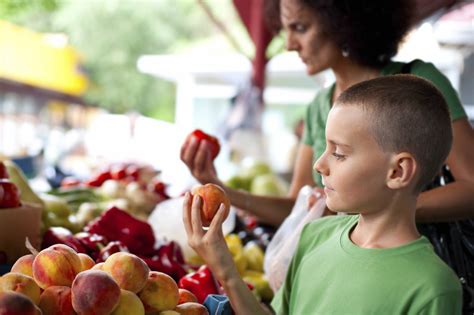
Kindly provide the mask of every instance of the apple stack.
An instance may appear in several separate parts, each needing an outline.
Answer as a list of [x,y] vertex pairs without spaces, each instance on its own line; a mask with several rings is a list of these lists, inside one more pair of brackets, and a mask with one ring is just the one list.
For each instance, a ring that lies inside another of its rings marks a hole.
[[56,244],[37,253],[25,255],[16,261],[10,272],[0,277],[0,314],[25,315],[35,314],[52,315],[67,315],[71,314],[90,315],[112,314],[117,315],[159,314],[208,314],[208,310],[201,304],[197,303],[196,297],[188,291],[179,289],[175,281],[167,274],[150,270],[146,263],[139,257],[131,253],[119,252],[112,255],[104,262],[96,264],[88,255],[76,252],[71,248],[62,244]]

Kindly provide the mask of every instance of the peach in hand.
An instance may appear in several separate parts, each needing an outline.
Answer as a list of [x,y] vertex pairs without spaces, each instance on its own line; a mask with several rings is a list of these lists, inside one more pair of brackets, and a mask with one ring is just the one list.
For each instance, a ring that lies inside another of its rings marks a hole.
[[40,288],[36,283],[33,278],[20,273],[10,272],[0,277],[0,292],[13,291],[22,294],[26,296],[32,300],[34,304],[38,304],[40,297]]
[[75,278],[71,288],[72,294],[72,302],[73,308],[78,314],[85,315],[102,315],[110,314],[118,304],[121,292],[119,287],[112,277],[105,272],[97,270],[89,270],[79,273]]
[[41,288],[46,289],[47,287],[55,285],[70,286],[76,276],[82,269],[82,263],[77,253],[71,247],[61,244],[56,244],[45,249],[38,253],[33,262],[33,276],[35,280]]
[[138,294],[139,297],[143,303],[147,312],[170,310],[174,309],[178,303],[179,298],[178,287],[173,278],[166,274],[161,272],[151,271],[144,287]]
[[21,257],[15,262],[11,269],[11,272],[16,272],[27,275],[28,276],[33,277],[32,265],[34,260],[35,256],[31,254],[29,254]]
[[121,291],[119,303],[110,315],[144,315],[145,313],[143,304],[136,294],[132,292],[122,289]]
[[11,291],[6,292],[0,292],[0,314],[17,315],[38,315],[42,314],[41,310],[27,297],[25,295]]
[[150,270],[147,264],[140,258],[134,254],[123,252],[117,252],[108,257],[103,266],[103,271],[107,272],[116,281],[120,288],[135,293],[139,292],[145,286]]
[[191,193],[193,196],[198,195],[202,198],[201,217],[202,223],[205,227],[209,226],[211,222],[219,208],[221,203],[223,203],[225,207],[225,217],[227,217],[229,212],[230,206],[230,202],[224,190],[220,186],[213,184],[204,184],[196,187],[192,189]]
[[40,297],[39,306],[42,311],[44,315],[74,315],[75,313],[72,306],[71,293],[71,288],[64,286],[51,286],[44,290]]

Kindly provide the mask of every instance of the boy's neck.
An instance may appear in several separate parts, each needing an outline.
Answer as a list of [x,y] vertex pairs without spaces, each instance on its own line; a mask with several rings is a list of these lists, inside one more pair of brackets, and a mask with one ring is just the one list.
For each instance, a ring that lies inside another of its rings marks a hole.
[[383,210],[368,214],[360,214],[358,223],[350,234],[350,238],[353,243],[362,248],[389,248],[401,246],[410,242],[417,240],[420,236],[417,230],[415,222],[415,214],[416,198],[396,207],[391,206]]

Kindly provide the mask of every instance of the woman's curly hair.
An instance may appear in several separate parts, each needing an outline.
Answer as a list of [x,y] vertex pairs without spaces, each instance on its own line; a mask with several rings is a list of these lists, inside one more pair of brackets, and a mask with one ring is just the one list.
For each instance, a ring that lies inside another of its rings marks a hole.
[[[377,68],[384,67],[397,52],[399,44],[412,25],[413,5],[411,0],[297,0],[309,10],[313,10],[323,31],[334,40],[340,49],[348,52],[351,59],[362,65]],[[280,0],[266,0],[266,19],[269,26],[272,30],[277,31],[281,30],[280,11]]]

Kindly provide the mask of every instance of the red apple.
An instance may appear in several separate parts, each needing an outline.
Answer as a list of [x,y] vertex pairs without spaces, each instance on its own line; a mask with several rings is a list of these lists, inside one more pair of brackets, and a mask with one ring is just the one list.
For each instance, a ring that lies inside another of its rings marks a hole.
[[6,167],[3,162],[0,161],[0,179],[8,179],[9,177],[9,175]]
[[15,208],[20,206],[21,205],[20,198],[20,194],[18,189],[16,185],[9,180],[7,179],[0,179],[0,208]]
[[187,138],[185,142],[189,141],[190,137],[194,137],[199,141],[208,141],[208,143],[210,147],[210,151],[212,159],[216,158],[220,150],[220,146],[219,142],[217,138],[206,133],[199,129],[197,129],[190,133]]

